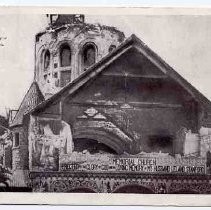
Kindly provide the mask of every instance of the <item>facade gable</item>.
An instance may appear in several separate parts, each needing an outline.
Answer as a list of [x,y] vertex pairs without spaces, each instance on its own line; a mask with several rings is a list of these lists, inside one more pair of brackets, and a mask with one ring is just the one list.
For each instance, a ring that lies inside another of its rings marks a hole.
[[[133,47],[123,54],[108,66],[103,72],[104,74],[109,75],[126,75],[141,77],[160,77],[165,76],[165,72],[161,70],[145,56],[134,47]],[[110,65],[112,65],[112,70],[108,70]]]
[[[73,130],[73,137],[77,133],[78,125],[82,119],[78,120],[88,108],[96,107],[100,114],[104,112],[107,120],[105,124],[103,119],[98,120],[101,125],[100,130],[104,129],[106,123],[110,122],[113,124],[125,134],[131,137],[132,143],[125,146],[125,151],[133,154],[142,150],[146,152],[152,151],[159,152],[160,150],[171,154],[182,153],[181,144],[177,138],[177,131],[184,127],[193,131],[191,132],[197,132],[200,126],[201,108],[204,104],[200,100],[202,96],[196,91],[183,79],[173,70],[164,63],[139,40],[134,35],[113,52],[96,64],[91,67],[77,79],[65,87],[59,92],[52,97],[36,107],[31,113],[41,117],[55,117],[63,120],[69,124]],[[91,129],[90,122],[83,128],[87,130]],[[164,140],[169,143],[162,145]],[[55,116],[55,107],[57,111],[57,116]],[[124,143],[124,138],[120,142]],[[91,134],[86,133],[90,137]]]
[[[177,83],[191,95],[194,99],[198,102],[207,110],[211,111],[211,104],[209,100],[175,71],[147,46],[139,39],[134,35],[133,35],[124,42],[112,52],[100,60],[100,61],[89,68],[80,76],[72,82],[67,85],[57,93],[45,101],[35,108],[32,112],[38,111],[42,108],[56,100],[61,100],[58,98],[63,98],[67,96],[73,94],[86,84],[89,80],[93,79],[100,73],[105,71],[110,64],[112,64],[114,69],[118,62],[118,58],[124,57],[127,53],[136,56],[135,63],[133,60],[134,58],[127,61],[126,62],[127,58],[124,59],[126,64],[123,69],[129,64],[134,68],[130,68],[130,72],[131,76],[135,76],[140,73],[141,73],[140,77],[161,78],[169,77]],[[118,70],[112,71],[112,73],[108,71],[106,74],[110,74],[115,75],[128,73],[128,71]],[[136,57],[139,56],[139,58]]]

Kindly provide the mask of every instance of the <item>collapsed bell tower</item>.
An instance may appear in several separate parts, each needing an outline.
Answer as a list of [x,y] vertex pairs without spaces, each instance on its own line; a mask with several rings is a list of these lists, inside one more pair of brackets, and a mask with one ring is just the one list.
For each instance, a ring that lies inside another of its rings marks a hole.
[[83,73],[95,63],[113,50],[124,41],[125,37],[124,33],[115,28],[98,24],[85,23],[85,16],[80,14],[64,14],[60,15],[54,14],[47,14],[48,26],[42,31],[36,34],[35,45],[35,80],[38,84],[38,85],[46,99],[51,96]]

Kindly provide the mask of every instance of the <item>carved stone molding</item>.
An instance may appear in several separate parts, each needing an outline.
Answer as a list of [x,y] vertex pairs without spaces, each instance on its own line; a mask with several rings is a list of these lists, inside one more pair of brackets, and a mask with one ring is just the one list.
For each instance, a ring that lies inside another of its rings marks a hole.
[[131,186],[144,189],[149,193],[163,194],[182,193],[211,194],[211,185],[207,179],[200,177],[202,179],[190,179],[179,177],[175,178],[171,176],[141,175],[132,175],[122,174],[112,173],[108,174],[92,173],[70,173],[52,172],[44,173],[32,172],[30,175],[31,182],[30,186],[34,192],[72,192],[75,190],[81,189],[82,193],[84,188],[91,192],[102,193],[109,193],[120,192],[123,187],[129,187]]
[[126,180],[122,179],[124,180],[115,180],[115,182],[113,186],[112,192],[118,191],[119,190],[123,187],[130,186],[139,186],[145,188],[153,193],[154,193],[156,189],[155,188],[155,184],[150,181],[134,180],[129,180],[131,179]]
[[72,179],[68,180],[55,180],[50,182],[50,191],[53,192],[70,192],[76,189],[89,189],[93,191],[94,192],[98,192],[99,190],[98,186],[95,180],[85,180],[75,179]]
[[210,194],[211,192],[211,185],[208,183],[184,183],[180,182],[182,183],[171,183],[171,184],[169,188],[169,193],[185,193],[206,194]]

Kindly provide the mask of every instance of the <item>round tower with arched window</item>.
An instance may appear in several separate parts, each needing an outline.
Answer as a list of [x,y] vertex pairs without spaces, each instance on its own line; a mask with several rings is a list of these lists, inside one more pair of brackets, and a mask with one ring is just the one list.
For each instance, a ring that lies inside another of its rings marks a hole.
[[41,90],[46,97],[51,96],[83,73],[89,68],[117,47],[125,38],[124,33],[112,27],[96,24],[89,24],[84,22],[84,15],[47,15],[49,21],[49,25],[44,31],[37,34],[36,36],[35,51],[36,55],[35,62],[35,78]]

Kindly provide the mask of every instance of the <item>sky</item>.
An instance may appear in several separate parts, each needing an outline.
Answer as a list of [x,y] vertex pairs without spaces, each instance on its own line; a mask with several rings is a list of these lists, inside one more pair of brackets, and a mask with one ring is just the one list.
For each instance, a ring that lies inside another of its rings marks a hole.
[[[210,100],[211,100],[211,16],[175,15],[168,16],[154,15],[135,15],[101,16],[89,15],[85,16],[86,22],[93,23],[99,23],[116,27],[125,33],[126,37],[135,34],[155,52]],[[45,15],[29,14],[23,14],[17,15],[12,14],[8,15],[0,15],[0,36],[4,36],[8,38],[2,41],[5,46],[0,46],[0,115],[5,115],[5,108],[18,109],[19,106],[33,79],[34,69],[34,39],[36,33],[44,29],[47,25],[47,20]]]

